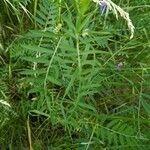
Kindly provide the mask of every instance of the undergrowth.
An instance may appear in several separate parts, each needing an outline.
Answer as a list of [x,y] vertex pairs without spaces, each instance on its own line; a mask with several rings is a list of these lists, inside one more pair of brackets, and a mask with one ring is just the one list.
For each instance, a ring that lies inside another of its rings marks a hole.
[[150,120],[150,55],[149,51],[150,47],[149,29],[150,23],[150,6],[148,0],[134,1],[127,0],[112,1],[128,12],[135,27],[135,32],[134,37],[130,39],[130,32],[124,19],[120,17],[117,20],[112,12],[107,10],[103,13],[101,13],[97,4],[89,0],[77,0],[75,1],[63,0],[23,1],[1,1],[2,11],[0,29],[0,95],[0,143],[2,149],[19,150],[29,149],[32,150],[73,150],[124,150],[128,149],[137,150],[148,150],[150,146],[150,134],[149,130]]

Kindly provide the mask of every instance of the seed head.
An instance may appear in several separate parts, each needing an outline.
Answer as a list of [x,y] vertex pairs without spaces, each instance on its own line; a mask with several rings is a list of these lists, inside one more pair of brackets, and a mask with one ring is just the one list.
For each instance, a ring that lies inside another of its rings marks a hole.
[[129,13],[125,12],[122,8],[114,3],[110,0],[94,0],[92,1],[96,3],[100,6],[100,10],[103,14],[106,8],[111,11],[115,14],[117,21],[118,19],[118,15],[120,15],[125,21],[126,19],[127,24],[131,34],[130,37],[130,39],[132,39],[134,35],[134,30],[135,28],[129,16]]

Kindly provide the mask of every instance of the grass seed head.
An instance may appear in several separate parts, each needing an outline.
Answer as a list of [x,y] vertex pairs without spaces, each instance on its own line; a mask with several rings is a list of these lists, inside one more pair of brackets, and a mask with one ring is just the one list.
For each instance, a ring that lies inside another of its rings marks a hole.
[[117,20],[118,20],[118,15],[120,15],[125,21],[126,19],[127,24],[131,34],[130,37],[130,39],[132,39],[134,35],[134,30],[135,28],[129,16],[129,13],[125,12],[122,8],[114,3],[110,0],[93,0],[93,2],[97,3],[97,4],[101,6],[99,7],[103,10],[101,11],[104,12],[104,5],[106,9],[106,6],[108,10],[112,11],[115,15]]

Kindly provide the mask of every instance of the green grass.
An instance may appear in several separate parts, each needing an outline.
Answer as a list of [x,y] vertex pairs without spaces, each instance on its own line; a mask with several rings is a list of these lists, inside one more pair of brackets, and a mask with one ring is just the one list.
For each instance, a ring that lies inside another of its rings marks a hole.
[[112,11],[102,14],[100,13],[99,8],[93,1],[87,0],[78,0],[74,1],[64,0],[53,0],[33,1],[29,0],[23,1],[17,1],[1,0],[0,7],[2,11],[0,15],[0,148],[3,150],[7,149],[12,150],[117,150],[148,150],[150,146],[150,134],[149,130],[150,124],[150,43],[150,33],[149,29],[150,23],[150,7],[149,0],[140,0],[132,1],[128,0],[112,1],[129,13],[135,29],[134,37],[130,40],[130,31],[125,20],[119,16],[118,21]]

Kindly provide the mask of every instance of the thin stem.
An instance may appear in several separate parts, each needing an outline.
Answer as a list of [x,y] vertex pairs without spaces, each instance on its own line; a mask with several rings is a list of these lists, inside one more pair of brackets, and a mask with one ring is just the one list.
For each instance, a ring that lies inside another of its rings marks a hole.
[[27,123],[27,127],[28,135],[29,149],[29,150],[33,150],[32,144],[31,131],[29,120],[29,116],[28,115]]
[[37,0],[34,0],[34,16],[36,16],[37,8]]
[[91,135],[89,141],[87,145],[86,150],[88,150],[93,137],[95,130],[97,126],[97,123],[94,127]]
[[78,58],[78,63],[79,71],[79,75],[81,72],[81,64],[80,55],[79,42],[79,38],[77,34],[76,36],[76,46]]
[[53,60],[59,47],[60,43],[62,39],[62,37],[61,37],[58,42],[55,49],[53,54],[49,62],[49,63],[46,73],[44,83],[44,89],[46,90],[47,79],[48,77],[49,71],[51,67]]
[[62,0],[59,0],[59,14],[58,19],[60,23],[61,21],[61,6]]
[[[142,80],[140,87],[141,85],[140,92],[139,100],[138,107],[138,132],[139,136],[141,136],[141,132],[140,129],[141,131],[140,126],[140,114],[141,106],[142,94],[143,88],[142,90],[143,82]],[[144,74],[144,70],[142,70],[142,78]]]

